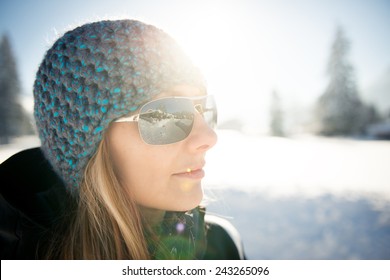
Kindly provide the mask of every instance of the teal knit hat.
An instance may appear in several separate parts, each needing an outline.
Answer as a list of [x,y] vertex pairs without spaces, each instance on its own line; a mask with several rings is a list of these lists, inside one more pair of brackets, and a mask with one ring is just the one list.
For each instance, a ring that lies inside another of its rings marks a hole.
[[64,34],[47,52],[38,70],[34,86],[34,114],[43,152],[72,194],[76,194],[87,163],[95,152],[105,130],[114,119],[136,110],[144,103],[160,93],[180,84],[192,85],[204,89],[205,85],[202,75],[171,37],[156,27],[132,20],[120,20],[116,21],[103,21],[86,24]]

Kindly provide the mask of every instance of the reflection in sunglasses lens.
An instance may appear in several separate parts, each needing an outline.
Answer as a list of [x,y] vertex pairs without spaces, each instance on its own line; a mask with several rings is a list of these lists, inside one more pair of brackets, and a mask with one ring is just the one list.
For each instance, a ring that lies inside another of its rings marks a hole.
[[161,145],[174,143],[185,139],[190,133],[193,127],[195,110],[203,116],[206,122],[211,128],[215,128],[217,119],[217,113],[213,97],[209,96],[206,98],[202,97],[200,100],[196,100],[183,98],[166,98],[153,101],[144,105],[140,112],[138,123],[141,136],[146,143],[154,145]]
[[188,136],[192,129],[194,117],[194,110],[191,100],[183,99],[171,100],[173,99],[164,99],[160,100],[157,100],[148,104],[142,110],[139,121],[139,126],[140,132],[145,142],[150,144],[159,145],[174,143],[183,140]]

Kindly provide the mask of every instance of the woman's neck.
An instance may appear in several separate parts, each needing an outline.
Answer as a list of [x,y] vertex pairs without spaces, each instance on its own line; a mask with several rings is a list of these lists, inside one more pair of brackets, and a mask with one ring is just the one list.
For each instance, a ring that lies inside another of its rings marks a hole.
[[143,217],[148,224],[153,228],[155,228],[159,226],[162,222],[164,218],[166,211],[164,210],[155,209],[142,206],[139,206],[140,211]]

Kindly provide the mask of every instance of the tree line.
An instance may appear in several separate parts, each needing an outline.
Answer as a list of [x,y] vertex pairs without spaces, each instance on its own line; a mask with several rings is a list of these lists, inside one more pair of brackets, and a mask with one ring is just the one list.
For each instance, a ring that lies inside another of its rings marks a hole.
[[[360,97],[354,74],[354,68],[348,59],[348,55],[350,48],[350,43],[341,27],[338,27],[331,49],[330,55],[327,67],[327,73],[329,80],[327,87],[317,100],[313,109],[311,130],[316,134],[327,136],[361,136],[365,134],[368,127],[372,124],[380,122],[383,118],[377,110],[374,105],[365,103]],[[276,92],[273,92],[271,101],[270,118],[270,133],[275,136],[281,136],[285,135],[284,129],[283,116],[279,98]]]

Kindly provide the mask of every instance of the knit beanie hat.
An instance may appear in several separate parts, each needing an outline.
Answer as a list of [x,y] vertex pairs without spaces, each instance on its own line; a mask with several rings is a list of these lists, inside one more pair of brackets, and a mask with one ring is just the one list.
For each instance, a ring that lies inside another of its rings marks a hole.
[[86,24],[64,34],[47,52],[38,70],[34,86],[34,115],[44,155],[63,180],[68,190],[73,194],[77,193],[86,165],[96,151],[105,130],[114,119],[134,111],[158,94],[180,84],[192,85],[202,89],[206,87],[199,71],[171,37],[155,27],[135,20],[118,20],[116,21],[103,21]]

